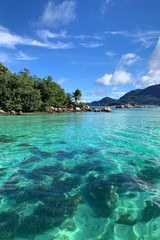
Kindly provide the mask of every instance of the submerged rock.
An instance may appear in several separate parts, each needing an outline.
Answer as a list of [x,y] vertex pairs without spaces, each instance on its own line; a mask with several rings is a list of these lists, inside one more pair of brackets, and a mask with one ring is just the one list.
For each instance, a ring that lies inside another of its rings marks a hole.
[[157,168],[153,167],[155,168],[151,167],[149,167],[143,170],[141,170],[142,176],[145,178],[143,179],[147,179],[153,182],[156,180],[160,179],[160,170],[157,166]]
[[39,158],[35,156],[29,158],[28,159],[24,158],[24,160],[20,163],[24,165],[25,164],[31,163],[34,162],[40,161],[40,158]]
[[6,135],[0,135],[0,143],[9,143],[14,142],[14,140],[8,136]]
[[146,202],[146,206],[142,211],[141,217],[140,221],[144,222],[148,222],[152,219],[154,219],[160,217],[160,203],[159,203],[152,201],[146,201],[145,204]]
[[76,154],[72,151],[73,152],[58,151],[57,150],[55,157],[56,158],[59,160],[64,160],[65,158],[68,159],[73,159],[75,155]]
[[87,174],[88,172],[93,171],[102,172],[100,173],[104,172],[104,169],[101,165],[93,163],[82,163],[77,165],[72,169],[67,171],[70,173],[78,174],[83,175]]
[[38,155],[42,157],[49,157],[53,156],[53,154],[49,152],[42,151],[38,148],[36,147],[32,147],[31,149],[30,147],[30,152],[36,155]]
[[31,179],[35,181],[42,181],[46,179],[46,176],[55,177],[61,176],[59,177],[63,176],[62,175],[61,171],[63,171],[62,165],[61,164],[57,164],[55,165],[46,165],[40,168],[36,168],[32,170],[32,171],[25,174],[25,176],[29,179]]
[[0,239],[3,240],[13,240],[16,236],[17,235],[18,223],[19,216],[18,216],[15,212],[11,211],[6,212],[4,211],[0,213]]
[[123,224],[131,226],[135,225],[138,221],[138,219],[133,219],[131,218],[131,214],[129,213],[125,213],[127,214],[120,215],[117,221],[116,222],[116,223],[121,224]]
[[113,186],[108,182],[106,180],[102,180],[101,178],[92,177],[92,176],[88,178],[88,182],[85,187],[84,186],[83,193],[85,198],[88,202],[90,206],[94,209],[95,214],[99,217],[109,217],[112,213],[116,206],[117,199],[118,199],[117,195],[114,190]]
[[26,189],[25,190],[20,192],[20,193],[16,195],[16,202],[18,203],[29,202],[33,202],[42,201],[50,195],[53,196],[54,194],[51,190],[47,185],[38,185],[37,187],[37,184],[34,188],[30,188]]
[[108,180],[112,185],[117,187],[117,192],[119,193],[123,193],[127,191],[137,191],[139,192],[144,191],[144,188],[142,187],[141,186],[138,179],[135,178],[128,174],[124,173],[117,173],[119,174],[115,174],[109,175]]
[[0,189],[0,197],[6,196],[7,198],[11,199],[15,199],[15,196],[21,192],[21,190],[22,192],[24,188],[23,187],[19,187],[17,184],[11,183],[5,183]]
[[35,238],[37,234],[41,234],[43,233],[51,227],[51,220],[48,218],[44,218],[39,216],[35,214],[32,214],[23,219],[23,220],[19,226],[18,231],[18,236],[23,237],[21,236],[26,237],[31,236]]
[[82,180],[81,179],[79,176],[74,176],[76,177],[68,177],[63,180],[59,180],[61,181],[54,179],[51,185],[54,192],[54,193],[59,194],[63,193],[61,194],[63,194],[67,192],[70,192],[73,188],[77,188],[81,183]]

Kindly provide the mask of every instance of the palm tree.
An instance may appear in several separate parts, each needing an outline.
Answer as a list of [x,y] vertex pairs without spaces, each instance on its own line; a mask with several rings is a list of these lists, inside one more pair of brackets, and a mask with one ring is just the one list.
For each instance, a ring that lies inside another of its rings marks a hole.
[[76,104],[78,100],[81,100],[82,93],[81,92],[79,89],[76,89],[75,92],[71,93],[74,94],[72,96],[75,100]]

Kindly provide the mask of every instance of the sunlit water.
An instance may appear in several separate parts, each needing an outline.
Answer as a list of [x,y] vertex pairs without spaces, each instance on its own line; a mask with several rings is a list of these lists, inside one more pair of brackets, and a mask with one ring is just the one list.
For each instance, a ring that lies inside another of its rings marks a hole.
[[0,116],[0,203],[0,240],[14,239],[19,240],[50,240],[54,239],[75,240],[160,240],[160,234],[160,111],[159,107],[154,109],[116,109],[111,113],[92,113],[32,114],[25,114],[21,116]]

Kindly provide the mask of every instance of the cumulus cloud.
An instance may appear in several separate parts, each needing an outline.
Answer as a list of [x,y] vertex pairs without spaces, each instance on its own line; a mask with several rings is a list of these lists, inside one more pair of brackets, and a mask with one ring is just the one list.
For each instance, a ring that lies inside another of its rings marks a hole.
[[118,69],[120,70],[116,70],[113,74],[105,74],[103,77],[96,80],[95,83],[97,85],[107,86],[112,85],[122,85],[130,83],[134,83],[132,82],[134,81],[132,75],[128,72],[127,72],[123,69]]
[[158,42],[152,54],[151,54],[148,64],[149,62],[149,66],[148,73],[141,78],[140,82],[147,86],[147,85],[151,85],[158,84],[160,83],[160,37],[158,41]]
[[60,79],[56,82],[60,85],[61,85],[65,82],[69,80],[68,78],[62,78]]
[[96,90],[91,90],[86,92],[86,96],[90,96],[95,95],[99,96],[103,95],[108,91],[104,89],[98,89]]
[[21,61],[26,60],[36,60],[39,58],[35,57],[31,57],[25,54],[21,51],[19,53],[15,55],[16,59],[19,60],[23,60]]
[[74,1],[65,1],[61,3],[56,5],[54,2],[49,1],[45,7],[44,11],[41,17],[39,18],[38,25],[41,25],[53,28],[58,27],[56,26],[66,25],[75,20],[76,18],[76,13],[75,8],[76,10],[76,5]]
[[138,56],[134,53],[128,53],[122,56],[119,64],[123,66],[124,65],[129,65],[127,66],[131,65],[137,61],[140,60],[140,57]]
[[28,37],[23,37],[9,31],[10,30],[1,26],[0,27],[0,47],[8,48],[13,49],[15,49],[17,45],[27,45],[31,46],[40,47],[51,49],[63,49],[72,48],[73,46],[73,44],[71,43],[64,43],[59,41],[55,43],[47,42],[41,42]]

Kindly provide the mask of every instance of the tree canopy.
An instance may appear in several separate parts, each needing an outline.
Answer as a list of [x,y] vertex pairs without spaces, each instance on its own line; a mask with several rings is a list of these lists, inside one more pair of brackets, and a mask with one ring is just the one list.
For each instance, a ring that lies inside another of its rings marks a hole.
[[81,92],[79,89],[76,89],[74,93],[73,91],[73,97],[75,100],[76,103],[78,100],[81,100],[82,93]]
[[[74,106],[74,102],[72,101],[72,97],[70,93],[66,94],[64,90],[53,80],[51,76],[42,79],[35,76],[30,76],[30,73],[28,69],[24,69],[17,74],[16,73],[12,73],[4,66],[0,62],[0,109],[7,111],[11,110],[28,112],[40,110],[49,110],[51,106],[56,107],[70,106]],[[81,92],[78,88],[73,94],[76,104],[82,95]]]

